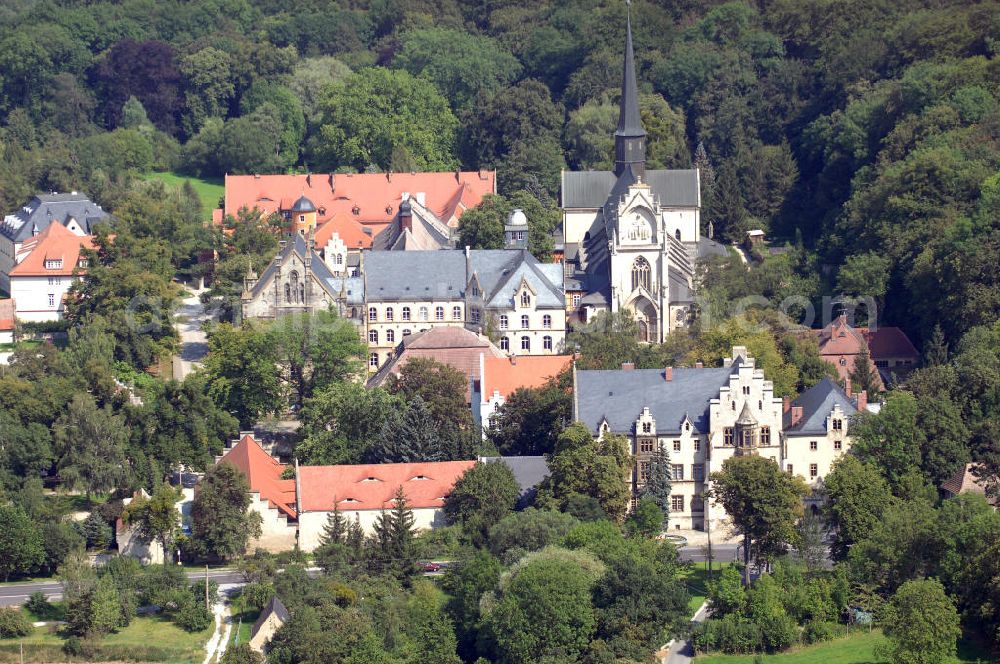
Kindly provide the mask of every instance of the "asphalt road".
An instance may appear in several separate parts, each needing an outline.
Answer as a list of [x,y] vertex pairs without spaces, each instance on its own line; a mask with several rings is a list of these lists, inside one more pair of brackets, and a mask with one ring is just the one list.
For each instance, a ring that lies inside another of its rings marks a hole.
[[[22,605],[31,593],[39,591],[44,592],[49,599],[62,599],[62,586],[56,581],[38,581],[21,583],[0,584],[0,606]],[[220,584],[243,582],[243,576],[238,572],[227,570],[210,570],[208,575],[210,579]],[[707,558],[704,546],[691,546],[679,548],[680,560],[696,562],[704,562]],[[713,556],[716,561],[733,561],[737,548],[736,544],[721,544],[713,546]],[[203,580],[205,576],[204,571],[190,571],[187,576],[191,582]],[[427,576],[440,576],[444,571],[428,573]]]
[[[62,599],[62,586],[58,582],[50,581],[0,584],[0,606],[22,605],[31,593],[41,591],[51,600]],[[243,577],[240,573],[228,570],[220,570],[214,571],[210,570],[208,574],[209,579],[219,584],[232,583],[243,583]],[[188,577],[191,582],[199,581],[205,579],[205,572],[189,572]]]

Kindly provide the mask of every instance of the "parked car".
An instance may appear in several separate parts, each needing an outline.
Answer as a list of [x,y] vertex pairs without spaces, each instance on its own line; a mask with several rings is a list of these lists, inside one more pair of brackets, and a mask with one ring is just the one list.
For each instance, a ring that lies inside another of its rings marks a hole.
[[437,563],[429,561],[417,563],[425,573],[437,572],[441,570],[441,565]]

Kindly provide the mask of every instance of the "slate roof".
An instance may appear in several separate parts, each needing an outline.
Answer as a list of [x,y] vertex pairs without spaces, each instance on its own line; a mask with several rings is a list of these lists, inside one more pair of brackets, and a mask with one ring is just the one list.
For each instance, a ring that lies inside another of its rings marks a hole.
[[290,620],[290,615],[287,609],[277,596],[272,596],[272,598],[261,612],[251,629],[251,638],[257,634],[263,625],[272,614],[276,616],[282,625],[286,623]]
[[[561,207],[573,209],[600,209],[605,205],[617,181],[615,174],[611,171],[562,171]],[[651,189],[654,195],[658,196],[661,206],[668,208],[677,207],[700,207],[700,195],[697,169],[686,169],[684,170],[647,170],[644,179]]]
[[657,424],[658,431],[669,433],[680,433],[682,421],[688,416],[698,432],[707,433],[709,428],[709,401],[715,398],[741,363],[735,361],[731,367],[719,368],[673,368],[671,381],[665,381],[665,373],[663,369],[611,370],[581,370],[576,372],[577,417],[596,434],[602,422],[606,419],[613,433],[629,433],[644,407],[648,407]]
[[802,418],[795,427],[790,426],[791,420],[791,411],[784,413],[784,431],[790,434],[813,434],[822,435],[827,432],[826,419],[838,403],[845,416],[849,418],[858,412],[852,401],[843,390],[831,378],[827,377],[801,394],[792,402],[792,406],[801,406],[803,410]]
[[549,473],[547,462],[545,456],[496,456],[492,457],[480,457],[479,462],[493,462],[500,461],[507,465],[512,471],[520,489],[522,498],[533,495],[536,488]]
[[[366,277],[366,300],[372,302],[464,300],[467,283],[466,256],[463,250],[443,251],[373,251],[364,253],[364,270]],[[562,269],[558,264],[542,265],[526,250],[470,250],[470,268],[477,276],[488,307],[506,307],[522,277],[526,278],[537,296],[536,306],[540,308],[563,308]]]
[[[339,292],[340,279],[334,276],[324,262],[322,258],[317,252],[313,251],[310,267],[312,273],[321,287],[325,289],[331,297],[335,297]],[[293,251],[303,258],[308,250],[305,238],[300,233],[294,233],[292,239],[288,241],[279,253],[283,265],[287,259]],[[255,298],[262,292],[267,289],[273,288],[273,282],[274,274],[277,268],[273,259],[250,291],[251,296]]]
[[646,135],[640,115],[636,77],[633,52],[633,46],[630,16],[628,14],[626,40],[623,67],[622,91],[618,124],[615,132],[616,136],[633,137],[640,137]]
[[[378,233],[372,245],[372,249],[403,251],[453,249],[454,245],[451,236],[451,229],[437,218],[432,212],[411,198],[401,203],[401,211],[388,226]],[[410,216],[410,229],[404,229],[401,216],[407,208]]]
[[74,218],[86,234],[92,234],[94,225],[107,217],[107,213],[98,205],[89,200],[86,195],[75,193],[68,194],[42,194],[35,197],[19,210],[6,216],[0,224],[0,234],[15,242],[22,242],[26,239],[45,230],[54,221],[64,226]]

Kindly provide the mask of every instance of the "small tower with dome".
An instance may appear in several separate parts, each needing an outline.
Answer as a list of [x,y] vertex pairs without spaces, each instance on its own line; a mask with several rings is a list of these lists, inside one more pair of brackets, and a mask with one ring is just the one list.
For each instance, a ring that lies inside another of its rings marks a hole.
[[515,208],[510,214],[505,226],[505,247],[509,249],[526,249],[528,245],[528,225],[526,216],[520,208]]
[[317,224],[317,209],[310,199],[302,195],[294,203],[289,211],[292,232],[305,236],[311,231],[315,231]]

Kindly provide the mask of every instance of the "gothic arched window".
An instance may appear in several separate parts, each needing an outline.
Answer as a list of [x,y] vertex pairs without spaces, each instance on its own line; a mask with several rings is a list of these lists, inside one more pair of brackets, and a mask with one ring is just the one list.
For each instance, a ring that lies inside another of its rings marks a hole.
[[632,268],[632,286],[633,290],[641,287],[648,291],[651,290],[650,285],[650,266],[648,262],[644,257],[640,256],[634,262]]
[[302,302],[302,290],[299,281],[299,276],[296,271],[292,271],[289,275],[289,280],[286,286],[286,300],[290,303]]

